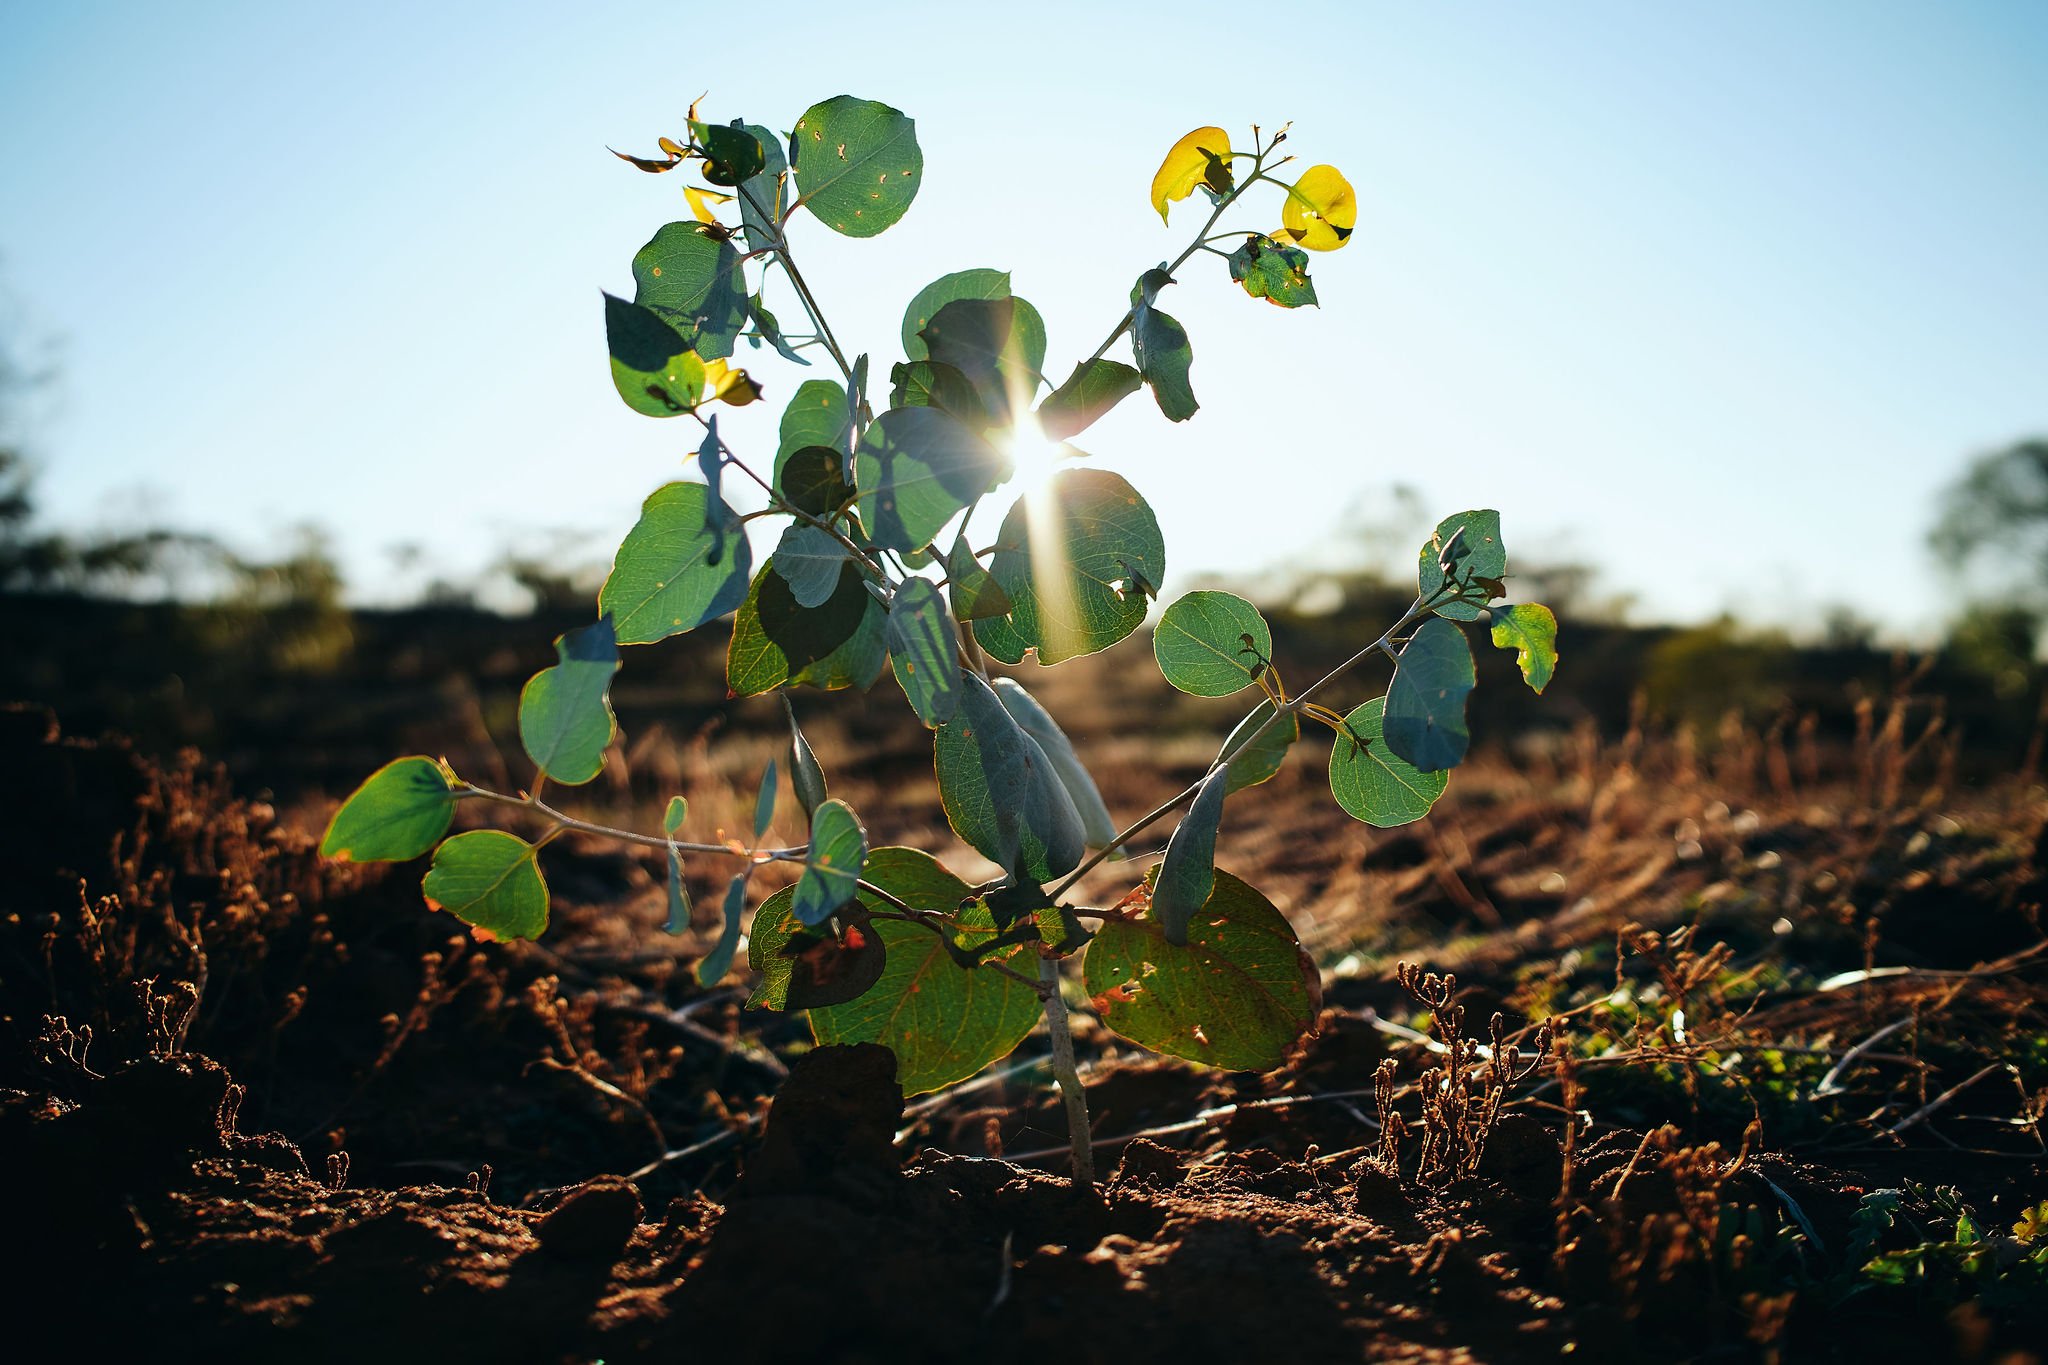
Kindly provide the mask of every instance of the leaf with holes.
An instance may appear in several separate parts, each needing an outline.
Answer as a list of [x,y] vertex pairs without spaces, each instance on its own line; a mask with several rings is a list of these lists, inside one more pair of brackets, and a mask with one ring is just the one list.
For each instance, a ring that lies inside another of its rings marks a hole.
[[1160,925],[1168,943],[1178,947],[1187,946],[1187,924],[1208,899],[1215,881],[1214,850],[1227,789],[1228,769],[1219,767],[1211,770],[1171,838],[1156,873],[1152,893],[1152,914]]
[[1518,604],[1492,610],[1491,639],[1497,647],[1516,650],[1518,666],[1528,686],[1538,694],[1542,693],[1553,675],[1558,656],[1555,646],[1557,627],[1555,616],[1548,607],[1540,604]]
[[599,611],[611,617],[620,644],[646,644],[693,629],[738,607],[746,597],[752,553],[737,516],[721,501],[713,501],[704,485],[677,481],[659,488],[644,502],[639,520],[621,545],[599,597]]
[[1255,683],[1268,667],[1272,653],[1271,631],[1258,609],[1238,595],[1218,591],[1198,591],[1184,595],[1165,610],[1154,632],[1154,652],[1163,676],[1177,689],[1198,696],[1218,697],[1231,695]]
[[564,785],[581,785],[594,779],[602,769],[604,754],[617,730],[608,695],[612,678],[619,666],[619,652],[609,617],[591,626],[563,634],[554,641],[560,663],[536,673],[523,688],[517,713],[522,745],[540,773]]
[[1084,856],[1085,836],[1079,813],[1040,745],[1019,726],[988,685],[975,675],[963,674],[963,695],[954,717],[935,734],[935,768],[943,807],[954,832],[1003,870],[1043,884],[1072,871]]
[[1079,759],[1068,737],[1050,714],[1015,680],[998,676],[992,684],[998,698],[1022,730],[1040,745],[1080,817],[1087,846],[1097,848],[1107,847],[1115,837],[1116,827],[1093,779]]
[[1461,628],[1447,620],[1431,619],[1421,626],[1402,649],[1385,702],[1383,723],[1386,739],[1394,754],[1424,773],[1438,773],[1456,766],[1465,756],[1470,738],[1465,715],[1466,700],[1476,681],[1474,662]]
[[378,769],[347,798],[328,824],[319,847],[320,856],[347,862],[405,861],[420,856],[436,846],[450,826],[455,805],[454,774],[443,762],[417,755],[397,759]]
[[923,550],[955,515],[1009,476],[1009,463],[997,450],[954,417],[936,408],[916,407],[887,410],[865,431],[856,450],[854,464],[860,518],[876,546],[902,551]]
[[705,364],[680,332],[652,310],[605,293],[604,297],[607,339],[612,377],[621,399],[636,412],[655,417],[677,416],[693,409],[701,399],[706,379]]
[[1291,309],[1303,306],[1316,306],[1318,302],[1313,284],[1306,272],[1308,258],[1305,252],[1262,235],[1253,235],[1228,257],[1229,274],[1252,298],[1263,298],[1278,306]]
[[1329,778],[1332,792],[1345,811],[1357,819],[1382,829],[1406,825],[1427,815],[1448,786],[1447,772],[1423,772],[1394,753],[1384,738],[1383,716],[1386,698],[1376,698],[1357,708],[1345,718],[1346,732],[1335,737],[1330,759]]
[[1291,712],[1276,716],[1278,709],[1271,700],[1265,700],[1232,731],[1219,752],[1217,762],[1227,762],[1229,771],[1227,790],[1233,792],[1263,783],[1277,774],[1300,735],[1299,719]]
[[958,706],[961,693],[958,633],[941,594],[929,580],[912,576],[898,587],[887,616],[886,635],[894,674],[918,718],[931,729],[950,721]]
[[1120,1035],[1153,1050],[1225,1070],[1264,1070],[1280,1065],[1292,1045],[1313,1027],[1321,1004],[1317,973],[1285,918],[1256,890],[1219,868],[1210,895],[1190,922],[1186,947],[1170,944],[1156,918],[1105,921],[1088,947],[1083,980],[1104,1025]]
[[704,360],[727,358],[747,321],[747,294],[738,251],[704,224],[686,220],[665,225],[633,258],[632,269],[636,284],[635,303],[650,310],[676,330]]
[[[1033,986],[985,967],[962,968],[939,935],[900,920],[874,920],[868,926],[886,945],[887,963],[875,987],[851,1002],[811,1010],[811,1028],[820,1045],[871,1041],[889,1047],[898,1057],[897,1080],[905,1096],[926,1093],[966,1079],[1013,1051],[1037,1022],[1042,1006]],[[996,935],[987,908],[978,902],[960,907],[972,890],[925,854],[910,849],[884,848],[871,853],[865,879],[916,909],[959,916],[954,940],[968,951]],[[1029,964],[1023,947],[995,950],[993,960]],[[863,892],[862,903],[875,913],[892,908]]]
[[1037,493],[1018,499],[1004,519],[991,571],[1013,604],[1006,624],[1046,665],[1099,651],[1127,637],[1143,621],[1150,597],[1165,574],[1165,550],[1154,511],[1125,479],[1105,470],[1070,467],[1054,474]]
[[922,179],[923,158],[915,137],[914,121],[886,104],[842,95],[815,104],[799,120],[791,138],[799,203],[836,232],[858,238],[877,235],[901,219],[916,196]]
[[422,883],[422,895],[430,908],[448,911],[487,937],[501,940],[538,938],[547,926],[549,903],[548,891],[538,868],[534,846],[510,834],[495,830],[478,830],[456,835],[440,845]]
[[863,584],[862,574],[848,561],[831,596],[819,608],[800,607],[785,580],[770,569],[762,570],[738,612],[727,654],[727,683],[736,696],[756,696],[786,685],[805,684],[825,689],[871,686],[886,665],[885,611]]

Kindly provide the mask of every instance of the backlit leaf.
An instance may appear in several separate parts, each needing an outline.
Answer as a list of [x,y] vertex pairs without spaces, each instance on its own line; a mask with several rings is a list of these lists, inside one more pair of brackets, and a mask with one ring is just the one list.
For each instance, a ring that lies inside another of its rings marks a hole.
[[445,910],[489,936],[501,940],[538,938],[547,925],[549,901],[546,885],[538,869],[534,846],[504,831],[478,830],[456,835],[440,845],[422,883],[422,894],[431,909]]
[[1133,367],[1111,360],[1099,359],[1076,367],[1067,381],[1041,402],[1036,414],[1043,434],[1051,441],[1064,441],[1084,430],[1143,385],[1143,376]]
[[952,719],[960,700],[959,636],[942,595],[929,580],[912,576],[898,587],[887,617],[886,636],[895,675],[919,720],[932,729]]
[[886,663],[885,611],[863,585],[861,573],[849,562],[841,571],[837,588],[817,609],[800,607],[782,576],[766,568],[757,576],[736,618],[727,657],[727,684],[736,696],[755,696],[795,682],[832,690],[852,685],[865,689],[875,681]]
[[1207,901],[1215,883],[1214,850],[1227,789],[1228,770],[1218,767],[1205,778],[1187,812],[1172,835],[1153,881],[1151,910],[1169,944],[1184,948],[1188,942],[1188,923]]
[[672,837],[678,832],[687,817],[688,801],[685,797],[677,796],[671,798],[665,810],[663,824],[665,834]]
[[702,484],[675,481],[658,489],[644,502],[639,520],[622,543],[599,597],[599,611],[612,619],[620,644],[644,644],[685,632],[739,607],[746,595],[752,553],[737,516],[721,502],[713,502]]
[[1313,284],[1306,272],[1308,258],[1303,250],[1282,244],[1269,237],[1255,235],[1247,239],[1228,259],[1230,274],[1253,298],[1264,298],[1276,305],[1289,309],[1318,303]]
[[1083,979],[1104,1026],[1151,1050],[1226,1070],[1265,1070],[1280,1065],[1291,1046],[1313,1027],[1321,1003],[1317,974],[1287,920],[1257,891],[1219,868],[1210,895],[1188,924],[1187,946],[1169,944],[1156,917],[1104,921],[1088,948]]
[[842,95],[815,104],[799,120],[791,138],[799,203],[835,231],[854,237],[875,236],[902,218],[916,195],[922,179],[923,159],[915,137],[914,121],[889,105]]
[[949,595],[955,618],[961,622],[1008,614],[1013,605],[1007,594],[977,559],[963,534],[957,538],[946,560]]
[[[736,186],[757,176],[767,164],[764,142],[743,126],[719,125],[692,121],[691,132],[705,159],[704,178],[711,184],[728,187]],[[765,140],[772,145],[773,138]]]
[[[1042,1005],[1033,986],[984,967],[962,968],[939,936],[917,926],[894,920],[875,920],[866,927],[880,936],[887,948],[886,966],[877,984],[854,1001],[810,1010],[811,1027],[819,1044],[874,1042],[888,1047],[898,1056],[897,1080],[905,1096],[925,1093],[964,1080],[1013,1051],[1038,1021]],[[996,935],[987,910],[978,903],[959,909],[971,890],[925,854],[910,849],[883,848],[871,853],[864,878],[914,908],[959,915],[958,944],[970,949]],[[1028,949],[1014,948],[995,952],[996,961],[1023,960]],[[862,903],[876,912],[890,907],[863,892]]]
[[1241,597],[1220,590],[1187,593],[1167,608],[1154,631],[1154,652],[1162,673],[1171,685],[1193,696],[1225,697],[1254,684],[1269,666],[1272,650],[1270,630],[1257,608]]
[[862,875],[867,849],[866,834],[852,810],[843,801],[827,800],[812,814],[809,848],[801,878],[795,886],[792,911],[805,926],[816,926],[835,914],[853,898]]
[[[1499,580],[1506,574],[1507,556],[1502,539],[1499,513],[1491,508],[1458,513],[1443,520],[1418,555],[1418,588],[1425,600],[1435,599],[1447,583],[1457,593],[1434,607],[1437,615],[1453,620],[1470,621],[1481,618],[1491,589],[1479,580]],[[1447,577],[1441,560],[1447,549],[1454,561]]]
[[741,207],[742,232],[750,251],[764,251],[780,240],[781,224],[790,208],[787,165],[779,140],[771,129],[760,125],[746,125],[746,129],[759,143],[764,163],[760,171],[734,190]]
[[1383,721],[1385,736],[1394,754],[1424,773],[1439,773],[1461,763],[1470,744],[1465,715],[1466,699],[1475,684],[1475,669],[1470,649],[1460,628],[1447,620],[1433,619],[1426,621],[1403,648],[1385,702]]
[[[956,300],[991,300],[1012,298],[1009,272],[979,267],[946,275],[922,288],[907,307],[900,332],[905,355],[910,362],[931,358],[925,340],[920,334],[947,304]],[[1012,334],[1020,352],[1034,372],[1042,366],[1046,343],[1042,318],[1028,302],[1017,298],[1012,317]]]
[[632,268],[637,287],[635,301],[668,322],[704,360],[728,357],[747,320],[745,289],[739,254],[729,241],[718,238],[715,229],[694,220],[667,224],[634,256]]
[[1557,660],[1556,648],[1557,622],[1550,609],[1540,604],[1518,604],[1492,610],[1491,639],[1496,646],[1517,651],[1517,664],[1529,687],[1540,695],[1552,678]]
[[745,909],[746,892],[750,871],[744,871],[731,878],[723,904],[723,924],[719,940],[711,951],[697,964],[696,975],[699,985],[708,988],[723,978],[731,967],[740,942],[742,917]]
[[610,680],[620,665],[617,644],[609,617],[593,625],[563,634],[554,641],[560,662],[533,675],[522,690],[517,718],[523,746],[539,772],[567,786],[590,782],[602,770],[604,753],[617,730],[609,698]]
[[676,416],[691,410],[700,401],[705,382],[705,364],[676,329],[650,309],[608,295],[604,295],[607,337],[612,378],[623,401],[636,412],[655,417]]
[[1228,133],[1220,127],[1208,126],[1193,130],[1177,141],[1168,153],[1153,178],[1150,189],[1150,201],[1163,220],[1168,222],[1168,204],[1187,198],[1209,175],[1212,159],[1220,159],[1227,163],[1231,151]]
[[806,446],[792,453],[778,464],[775,479],[776,490],[790,506],[816,517],[825,517],[835,512],[852,497],[853,491],[843,478],[845,458],[841,452],[827,446]]
[[[860,998],[881,978],[887,959],[886,945],[873,923],[848,924],[838,936],[828,928],[811,929],[794,915],[794,886],[776,892],[757,910],[747,940],[748,964],[762,978],[746,1002],[746,1009],[800,1010],[818,1008]],[[933,942],[937,939],[928,933],[923,936]]]
[[1186,331],[1174,318],[1157,309],[1153,301],[1159,289],[1172,282],[1161,270],[1148,271],[1133,292],[1132,342],[1137,368],[1152,388],[1160,411],[1172,421],[1187,421],[1200,409],[1188,379],[1193,355]]
[[1232,731],[1219,752],[1218,761],[1228,763],[1227,791],[1234,792],[1265,782],[1278,773],[1300,733],[1298,718],[1291,712],[1276,717],[1277,708],[1271,700],[1265,700]]
[[952,366],[928,360],[918,360],[895,365],[891,374],[891,407],[931,407],[945,411],[958,419],[971,430],[980,431],[989,425],[990,417],[980,392],[968,377]]
[[[1018,500],[1005,517],[991,571],[1013,603],[1006,626],[1047,665],[1102,650],[1128,636],[1144,620],[1149,600],[1165,572],[1165,548],[1153,511],[1128,482],[1110,471],[1070,467],[1056,472],[1038,492]],[[977,628],[977,636],[986,646],[990,639]]]
[[1347,242],[1356,224],[1357,206],[1354,192],[1347,180],[1331,165],[1317,165],[1309,168],[1288,191],[1282,210],[1283,230],[1300,245],[1314,251],[1336,250]]
[[950,415],[933,407],[892,409],[881,414],[862,436],[854,460],[860,519],[877,547],[915,551],[929,545],[949,520],[1008,476],[1009,462],[992,446]]
[[1376,827],[1391,828],[1415,821],[1427,814],[1446,789],[1449,781],[1447,772],[1422,772],[1392,751],[1384,737],[1383,714],[1387,699],[1377,697],[1354,710],[1345,720],[1346,732],[1336,736],[1331,753],[1329,775],[1332,792],[1341,806],[1355,818]]
[[959,299],[945,304],[919,334],[932,363],[953,367],[972,384],[990,421],[1009,422],[1011,413],[1027,405],[1039,382],[1044,346],[1043,326],[1027,301],[1009,296],[995,299]]
[[754,820],[754,838],[757,843],[764,837],[772,822],[778,794],[778,766],[772,759],[765,767],[755,803]]
[[792,702],[786,692],[781,696],[791,733],[791,745],[789,757],[793,788],[807,816],[815,816],[816,811],[827,799],[827,785],[822,769],[798,723]]
[[359,863],[409,860],[427,852],[439,842],[451,823],[456,800],[453,775],[442,762],[423,756],[409,756],[387,763],[364,781],[339,808],[326,828],[319,849],[320,856]]
[[962,674],[962,698],[953,719],[936,732],[935,765],[942,804],[950,824],[960,837],[1004,870],[1044,884],[1073,870],[1085,853],[1085,837],[1078,812],[1040,745],[1019,726],[986,682],[972,674]]
[[683,875],[683,862],[679,851],[672,843],[667,850],[668,875],[667,880],[667,916],[664,931],[675,936],[686,932],[690,925],[691,907]]

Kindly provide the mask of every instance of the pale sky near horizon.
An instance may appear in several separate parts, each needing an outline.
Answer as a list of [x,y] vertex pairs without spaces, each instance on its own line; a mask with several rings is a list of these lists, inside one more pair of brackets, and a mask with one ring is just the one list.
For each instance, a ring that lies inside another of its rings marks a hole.
[[[1056,377],[1101,340],[1140,270],[1178,252],[1198,222],[1192,203],[1163,228],[1145,198],[1159,156],[1190,127],[1294,121],[1293,151],[1343,169],[1359,192],[1360,222],[1349,248],[1311,261],[1323,307],[1290,314],[1243,296],[1214,257],[1197,257],[1163,302],[1191,331],[1200,415],[1173,427],[1140,394],[1078,442],[1146,493],[1167,535],[1170,593],[1194,574],[1299,562],[1352,505],[1408,482],[1435,512],[1498,506],[1511,553],[1589,560],[1650,619],[1697,620],[1721,611],[1801,625],[1835,602],[1917,634],[1944,615],[1943,589],[1923,545],[1933,494],[1973,454],[2048,430],[2048,3],[1587,3],[1082,5],[666,6],[642,4],[15,4],[0,12],[0,285],[19,333],[57,339],[60,385],[33,435],[44,512],[66,525],[174,523],[265,551],[290,523],[326,524],[364,597],[401,591],[388,547],[419,542],[450,573],[562,527],[603,558],[694,445],[694,426],[641,419],[618,403],[607,374],[598,290],[631,293],[630,256],[664,222],[687,216],[677,176],[640,176],[604,148],[649,150],[702,91],[707,113],[789,127],[809,103],[841,92],[891,102],[918,119],[925,188],[900,226],[860,243],[806,222],[792,241],[837,330],[887,378],[904,304],[932,276],[970,266],[1002,266],[1047,318]],[[742,347],[769,400],[721,422],[741,452],[772,461],[774,417],[805,372]],[[747,13],[775,14],[777,30],[747,33]],[[1241,224],[1272,227],[1275,202]]]

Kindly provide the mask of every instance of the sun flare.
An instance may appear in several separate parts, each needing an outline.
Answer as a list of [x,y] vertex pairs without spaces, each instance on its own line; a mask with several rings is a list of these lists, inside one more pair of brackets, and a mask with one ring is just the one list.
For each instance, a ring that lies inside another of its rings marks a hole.
[[1014,466],[1009,485],[1021,495],[1031,495],[1043,489],[1054,474],[1071,459],[1071,451],[1065,446],[1046,437],[1035,418],[1027,415],[1018,423],[1005,442],[1005,448]]

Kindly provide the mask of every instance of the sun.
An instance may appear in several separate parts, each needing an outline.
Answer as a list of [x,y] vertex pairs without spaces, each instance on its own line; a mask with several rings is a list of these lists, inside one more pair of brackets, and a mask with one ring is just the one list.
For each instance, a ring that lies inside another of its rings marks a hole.
[[1045,489],[1054,474],[1072,459],[1072,451],[1063,444],[1050,440],[1044,433],[1034,415],[1025,414],[1004,441],[1004,447],[1012,462],[1013,470],[1009,483],[1018,493],[1028,496]]

